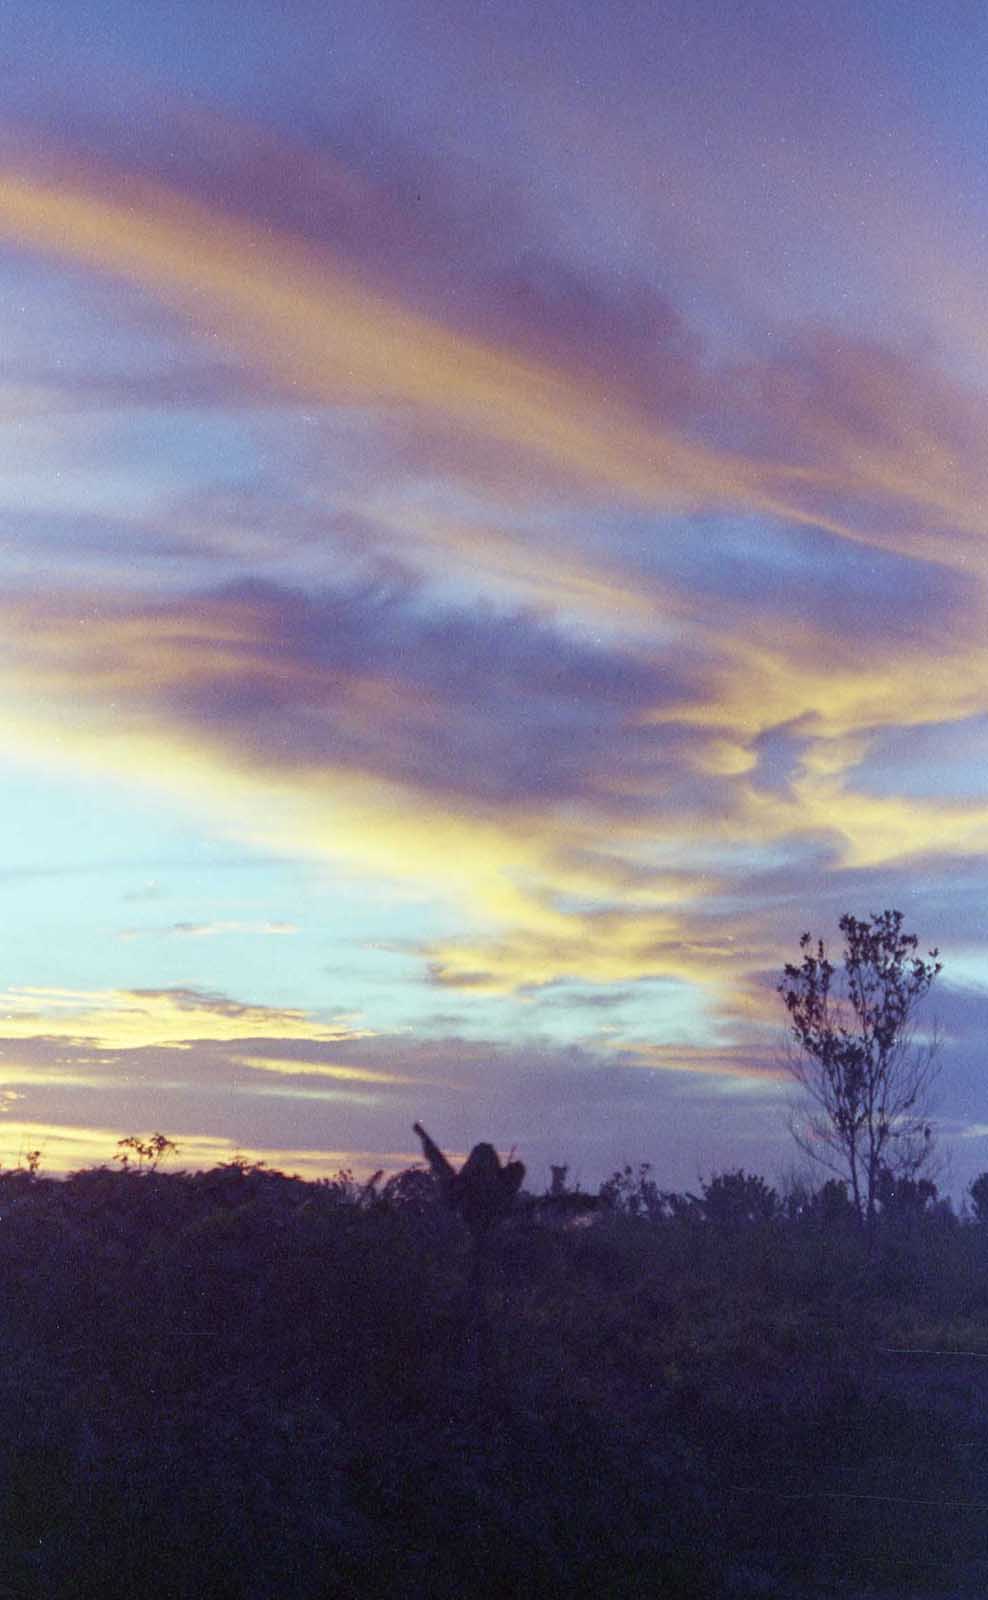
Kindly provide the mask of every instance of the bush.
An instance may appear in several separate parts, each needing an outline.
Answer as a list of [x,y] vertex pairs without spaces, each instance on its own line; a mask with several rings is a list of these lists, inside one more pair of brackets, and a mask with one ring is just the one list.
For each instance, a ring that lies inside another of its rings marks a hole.
[[725,1228],[736,1228],[770,1222],[780,1213],[780,1203],[777,1193],[759,1176],[747,1174],[742,1168],[716,1175],[702,1185],[702,1198],[699,1205],[705,1220]]
[[[113,1600],[141,1586],[167,1597],[321,1600],[399,1592],[412,1600],[502,1594],[703,1597],[834,1596],[840,1581],[912,1594],[932,1564],[979,1555],[978,1519],[936,1509],[940,1501],[980,1500],[979,1470],[988,1455],[977,1374],[921,1351],[988,1349],[988,1233],[979,1225],[949,1225],[927,1206],[904,1228],[880,1217],[875,1254],[863,1228],[830,1226],[847,1208],[838,1184],[782,1208],[769,1185],[740,1169],[710,1178],[699,1197],[667,1195],[645,1167],[616,1173],[612,1204],[581,1229],[541,1226],[534,1208],[492,1236],[483,1289],[472,1272],[469,1234],[434,1202],[421,1171],[370,1187],[347,1177],[317,1185],[233,1162],[206,1174],[99,1168],[63,1182],[0,1174],[0,1591],[55,1600],[94,1592]],[[888,1487],[872,1547],[865,1518],[840,1496]],[[909,1486],[933,1508],[911,1508]]]

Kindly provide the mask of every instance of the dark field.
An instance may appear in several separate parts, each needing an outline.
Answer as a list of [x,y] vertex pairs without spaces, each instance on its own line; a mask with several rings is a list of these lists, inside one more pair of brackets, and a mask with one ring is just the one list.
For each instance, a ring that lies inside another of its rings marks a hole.
[[428,1176],[414,1172],[373,1193],[347,1182],[312,1184],[236,1164],[201,1174],[92,1170],[60,1183],[21,1172],[0,1174],[0,1595],[55,1600],[82,1595],[318,1600],[339,1596],[668,1596],[672,1600],[983,1596],[988,1585],[988,1228],[931,1205],[888,1205],[870,1241],[833,1196],[791,1195],[784,1205],[751,1181],[709,1185],[698,1201],[659,1195],[647,1174],[624,1173],[586,1226],[562,1226],[564,1212],[523,1215],[502,1226],[479,1265],[462,1226],[436,1206]]

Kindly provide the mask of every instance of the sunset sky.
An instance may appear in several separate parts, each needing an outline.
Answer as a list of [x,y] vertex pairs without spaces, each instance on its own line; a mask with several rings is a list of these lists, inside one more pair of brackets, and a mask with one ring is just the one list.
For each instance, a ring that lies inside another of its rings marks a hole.
[[954,1192],[988,1165],[988,12],[973,0],[699,3],[695,0],[405,0],[148,0],[6,0],[0,66],[0,583],[3,965],[0,974],[0,1161],[40,1146],[50,1172],[110,1158],[120,1136],[162,1129],[192,1167],[241,1154],[311,1176],[410,1163],[416,1117],[453,1153],[484,1137],[518,1152],[538,1189],[555,1161],[594,1186],[620,1162],[650,1160],[669,1189],[739,1164],[776,1178],[792,1163],[778,975],[805,928],[836,941],[838,916],[893,908],[946,965],[934,1006],[944,1036],[937,1116]]

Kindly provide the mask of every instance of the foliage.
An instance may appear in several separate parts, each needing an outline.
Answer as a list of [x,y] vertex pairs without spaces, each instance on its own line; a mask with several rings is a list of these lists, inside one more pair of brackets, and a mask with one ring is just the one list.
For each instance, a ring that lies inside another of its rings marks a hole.
[[988,1224],[988,1172],[982,1172],[969,1186],[969,1193],[976,1220],[982,1224]]
[[200,1174],[109,1164],[61,1181],[0,1172],[0,1592],[56,1600],[80,1595],[313,1600],[399,1593],[414,1600],[504,1595],[830,1600],[839,1594],[983,1593],[983,1571],[966,1592],[960,1568],[984,1552],[980,1518],[947,1505],[979,1501],[988,1434],[962,1362],[923,1352],[988,1351],[988,1231],[923,1204],[904,1223],[892,1203],[878,1211],[873,1254],[861,1230],[832,1225],[850,1202],[836,1181],[783,1205],[766,1181],[742,1170],[713,1175],[695,1198],[662,1190],[650,1167],[622,1168],[587,1228],[544,1227],[532,1209],[494,1234],[485,1296],[475,1294],[468,1229],[437,1203],[431,1177],[417,1169],[371,1186],[346,1175],[315,1184],[239,1160]]
[[846,940],[841,971],[829,960],[824,943],[804,933],[800,940],[801,964],[786,964],[779,989],[789,1014],[795,1049],[789,1063],[793,1078],[805,1092],[809,1108],[792,1128],[802,1149],[849,1181],[855,1208],[860,1218],[874,1224],[883,1170],[914,1179],[930,1161],[933,1134],[926,1117],[929,1093],[937,1069],[935,1036],[927,1046],[918,1046],[914,1032],[915,1011],[942,969],[934,948],[928,962],[916,956],[917,937],[904,933],[902,913],[889,910],[862,921],[845,914],[838,925]]
[[625,1217],[655,1222],[672,1214],[678,1202],[682,1210],[689,1210],[693,1202],[685,1198],[660,1191],[652,1173],[652,1163],[642,1162],[636,1170],[627,1165],[617,1171],[600,1188],[600,1198],[609,1209]]
[[178,1147],[175,1143],[160,1132],[155,1132],[146,1141],[135,1135],[123,1138],[118,1141],[118,1154],[114,1157],[125,1170],[129,1167],[132,1154],[138,1158],[138,1171],[156,1171],[164,1156],[178,1154]]
[[760,1176],[748,1174],[742,1168],[716,1175],[702,1185],[702,1199],[699,1203],[704,1217],[709,1221],[723,1227],[733,1228],[772,1221],[777,1214],[780,1204],[778,1194]]
[[876,1189],[876,1199],[883,1216],[903,1219],[918,1216],[930,1210],[937,1200],[938,1193],[936,1183],[926,1178],[896,1177],[890,1168],[883,1165],[879,1173]]
[[657,1185],[651,1175],[651,1163],[642,1163],[636,1172],[629,1164],[617,1171],[601,1186],[600,1197],[610,1209],[628,1217],[641,1217],[651,1220],[656,1220],[663,1215],[664,1207]]
[[817,1190],[803,1194],[793,1212],[800,1220],[823,1227],[838,1228],[857,1220],[857,1213],[849,1196],[846,1182],[831,1177]]

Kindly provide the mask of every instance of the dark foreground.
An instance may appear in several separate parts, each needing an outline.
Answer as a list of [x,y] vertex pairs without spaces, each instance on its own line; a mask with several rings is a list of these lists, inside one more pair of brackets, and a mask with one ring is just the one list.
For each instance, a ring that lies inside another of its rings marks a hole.
[[370,1197],[348,1183],[313,1185],[237,1165],[200,1175],[91,1171],[62,1184],[15,1172],[0,1177],[0,1595],[55,1600],[83,1595],[328,1600],[332,1597],[592,1596],[689,1600],[982,1596],[988,1589],[988,1228],[938,1213],[885,1218],[874,1253],[847,1219],[808,1204],[762,1219],[688,1207],[637,1215],[631,1178],[586,1228],[521,1221],[504,1226],[478,1279],[466,1235],[430,1201],[429,1180],[417,1173]]

